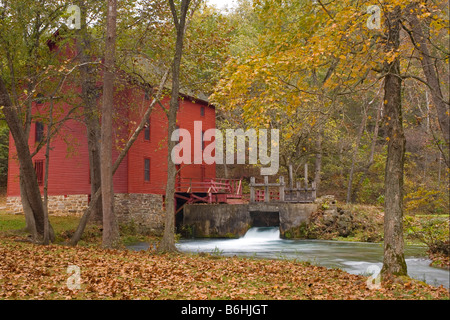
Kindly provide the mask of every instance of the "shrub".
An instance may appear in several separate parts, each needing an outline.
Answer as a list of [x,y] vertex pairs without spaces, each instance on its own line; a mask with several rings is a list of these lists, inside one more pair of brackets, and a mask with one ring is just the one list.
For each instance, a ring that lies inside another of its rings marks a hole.
[[435,254],[437,253],[446,255],[450,255],[450,247],[449,236],[450,238],[449,224],[450,220],[448,216],[405,216],[405,231],[407,236],[411,239],[416,239],[428,246],[430,254]]

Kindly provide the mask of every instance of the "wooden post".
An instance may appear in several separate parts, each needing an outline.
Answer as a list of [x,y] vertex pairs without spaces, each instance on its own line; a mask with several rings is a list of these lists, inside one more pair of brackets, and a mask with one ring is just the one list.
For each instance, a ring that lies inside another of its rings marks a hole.
[[284,202],[285,200],[285,191],[284,180],[284,176],[280,176],[280,177],[279,181],[280,179],[279,194],[279,200],[280,202]]
[[307,189],[308,181],[308,165],[309,164],[305,163],[304,168],[304,175],[305,185],[305,189]]
[[289,166],[289,187],[288,192],[289,198],[292,202],[292,199],[294,195],[293,186],[294,182],[293,175],[293,169],[291,163]]
[[255,177],[251,177],[250,180],[250,203],[254,203],[255,201],[255,186],[254,188],[255,181]]
[[296,183],[296,201],[300,201],[300,200],[301,192],[300,194],[301,183],[302,182],[298,181]]
[[264,182],[265,198],[264,200],[267,204],[267,202],[270,202],[270,196],[268,182],[268,176],[264,176]]
[[314,180],[312,183],[312,194],[311,192],[312,196],[312,197],[313,202],[316,198],[316,184]]
[[292,165],[289,165],[289,187],[291,191],[293,188],[293,170]]

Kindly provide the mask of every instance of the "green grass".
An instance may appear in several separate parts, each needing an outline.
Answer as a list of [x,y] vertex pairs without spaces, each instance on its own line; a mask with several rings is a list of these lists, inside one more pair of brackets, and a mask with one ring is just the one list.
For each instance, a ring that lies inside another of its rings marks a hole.
[[[16,215],[7,213],[4,211],[0,211],[0,232],[5,231],[10,231],[19,230],[25,228],[25,215]],[[79,222],[80,217],[68,216],[51,216],[49,217],[51,225],[54,229],[55,233],[60,233],[71,229],[75,229]]]
[[[80,217],[70,216],[50,216],[49,218],[55,234],[55,243],[61,244],[68,240],[77,227],[79,222]],[[26,224],[24,215],[18,215],[10,214],[4,211],[0,211],[0,235],[7,236],[26,236],[27,233],[24,231]],[[79,244],[82,245],[90,245],[95,243],[99,243],[99,239],[101,239],[101,232],[99,231],[97,226],[88,225],[82,239]]]
[[[55,243],[61,244],[69,240],[79,223],[81,217],[71,216],[50,216],[49,219],[55,233]],[[26,225],[24,215],[18,215],[10,214],[4,211],[0,211],[0,236],[25,236],[24,229]],[[142,242],[158,239],[139,234],[132,225],[120,225],[121,239],[121,244],[125,246],[138,242]],[[82,246],[93,246],[101,244],[102,235],[101,226],[93,224],[88,224],[83,234],[82,238],[78,244]]]
[[8,214],[3,211],[0,211],[0,233],[8,231],[17,230],[19,230],[25,228],[25,219],[23,215],[16,215]]

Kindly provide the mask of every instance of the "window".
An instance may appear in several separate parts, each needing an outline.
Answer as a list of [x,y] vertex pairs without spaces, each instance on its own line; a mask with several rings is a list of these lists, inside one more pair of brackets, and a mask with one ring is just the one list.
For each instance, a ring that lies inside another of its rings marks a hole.
[[150,159],[146,158],[145,160],[144,158],[144,181],[149,182],[150,180]]
[[[179,165],[180,163],[180,159],[181,159],[183,154],[183,150],[179,151],[178,155],[175,155],[174,160],[173,158],[174,164]],[[176,126],[175,130],[176,134],[174,137],[175,138],[175,142],[180,142],[180,135],[178,130],[181,128],[177,125]]]
[[44,125],[42,123],[37,121],[35,124],[35,142],[41,142],[43,138],[44,132]]
[[44,161],[42,160],[36,160],[34,166],[37,178],[38,184],[40,186],[44,185],[43,184],[43,180],[44,174],[43,176],[44,166]]
[[205,148],[205,143],[204,136],[205,132],[203,131],[201,132],[201,136],[202,150],[206,149]]
[[150,118],[146,123],[144,129],[144,140],[149,141],[150,141]]
[[205,116],[205,107],[202,106],[200,109],[200,114],[201,116]]
[[42,93],[38,93],[36,96],[36,104],[41,104],[43,103],[44,95]]

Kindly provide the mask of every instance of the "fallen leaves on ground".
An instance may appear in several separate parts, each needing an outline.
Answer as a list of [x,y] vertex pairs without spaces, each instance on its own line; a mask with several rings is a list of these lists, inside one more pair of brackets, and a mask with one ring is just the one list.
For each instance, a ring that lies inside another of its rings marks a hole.
[[[5,240],[0,240],[0,299],[190,299],[369,299],[449,299],[448,289],[441,287],[437,288],[415,280],[387,282],[383,283],[381,289],[369,289],[366,283],[367,277],[349,274],[339,269],[329,269],[300,262],[232,257],[217,257],[206,255],[178,254],[156,254],[146,251],[111,250],[83,247],[67,247],[59,245],[42,246]],[[80,268],[80,289],[69,289],[67,284],[74,275],[66,272],[71,264]]]

